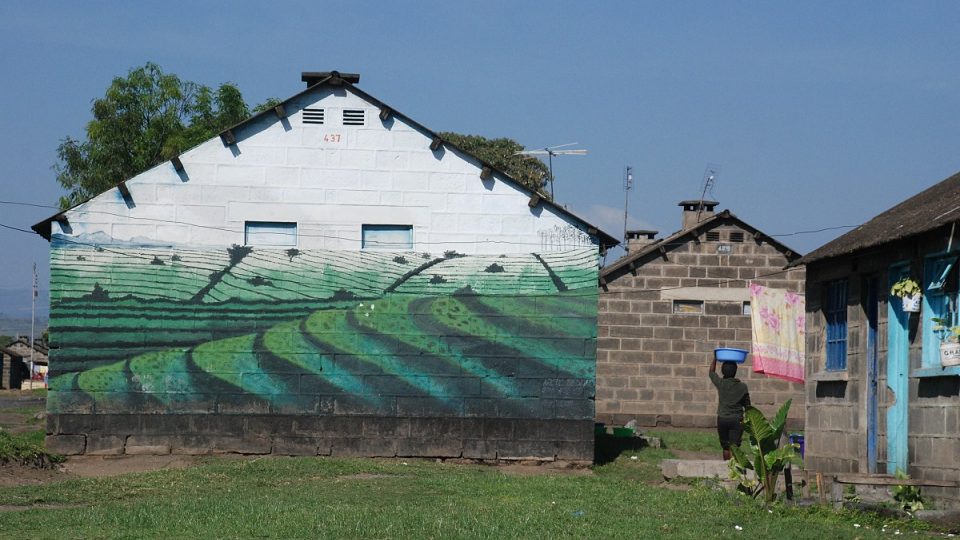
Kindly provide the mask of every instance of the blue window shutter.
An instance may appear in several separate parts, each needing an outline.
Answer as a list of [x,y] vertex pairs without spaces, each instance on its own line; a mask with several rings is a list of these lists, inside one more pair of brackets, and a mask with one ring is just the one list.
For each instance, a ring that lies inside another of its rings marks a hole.
[[921,367],[940,367],[940,356],[939,347],[945,331],[933,330],[938,325],[931,319],[940,318],[950,321],[946,326],[957,325],[956,300],[954,296],[944,291],[944,287],[957,260],[956,256],[940,257],[930,257],[925,261],[924,270],[924,282],[927,283],[926,292],[922,297],[923,307],[921,347]]
[[364,224],[362,227],[362,248],[374,250],[400,251],[413,250],[413,229],[412,225],[370,225]]
[[928,292],[937,291],[942,291],[949,275],[957,259],[956,257],[950,257],[946,258],[942,258],[930,261],[926,261],[928,265],[932,266],[932,271],[928,272],[928,284],[927,288]]
[[825,312],[827,325],[826,332],[826,370],[845,370],[847,366],[847,311],[848,285],[846,280],[838,280],[827,283],[827,295],[825,307]]
[[297,246],[297,224],[294,222],[275,222],[247,221],[245,224],[245,245],[252,246],[282,247]]

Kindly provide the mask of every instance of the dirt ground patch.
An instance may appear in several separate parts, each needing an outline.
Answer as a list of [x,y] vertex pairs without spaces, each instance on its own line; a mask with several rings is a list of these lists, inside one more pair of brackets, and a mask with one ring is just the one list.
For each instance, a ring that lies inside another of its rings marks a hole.
[[41,469],[32,467],[13,464],[0,465],[0,487],[27,486],[38,485],[62,481],[71,478],[72,475],[59,468],[53,469]]
[[503,473],[508,475],[525,477],[530,476],[555,475],[572,476],[592,476],[593,472],[591,469],[582,467],[556,467],[549,464],[537,465],[511,464],[499,464],[495,467]]
[[173,455],[122,455],[120,456],[78,456],[72,457],[63,465],[64,473],[82,477],[105,477],[131,473],[145,472],[164,469],[182,469],[194,465],[199,458],[195,456]]

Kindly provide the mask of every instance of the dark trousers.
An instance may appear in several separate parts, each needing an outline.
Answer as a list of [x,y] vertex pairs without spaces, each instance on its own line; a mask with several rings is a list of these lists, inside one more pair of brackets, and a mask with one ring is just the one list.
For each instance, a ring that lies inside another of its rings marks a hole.
[[742,419],[738,417],[721,417],[717,416],[717,429],[721,446],[725,450],[729,449],[731,445],[739,446],[741,444],[743,431]]

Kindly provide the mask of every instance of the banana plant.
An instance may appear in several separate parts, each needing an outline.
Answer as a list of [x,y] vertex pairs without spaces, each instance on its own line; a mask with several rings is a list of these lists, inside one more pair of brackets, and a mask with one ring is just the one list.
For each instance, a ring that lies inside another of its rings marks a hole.
[[[789,443],[781,447],[779,443],[784,431],[788,413],[792,400],[788,400],[779,410],[772,421],[768,421],[761,411],[753,407],[747,407],[744,416],[744,430],[749,439],[749,449],[744,450],[737,446],[731,445],[732,458],[730,462],[731,476],[740,482],[741,489],[755,498],[763,493],[767,504],[776,500],[776,485],[779,474],[791,463],[799,463],[796,444]],[[748,471],[753,471],[754,478],[750,478]]]

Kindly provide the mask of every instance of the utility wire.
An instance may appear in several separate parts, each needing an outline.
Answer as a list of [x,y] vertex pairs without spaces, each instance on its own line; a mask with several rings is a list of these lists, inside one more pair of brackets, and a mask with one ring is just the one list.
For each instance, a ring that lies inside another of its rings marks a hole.
[[[189,226],[198,228],[239,234],[246,230],[235,227],[223,227],[193,223],[175,220],[126,215],[102,210],[77,210],[78,213],[101,214],[127,219]],[[553,240],[545,239],[540,242],[518,242],[506,240],[454,240],[429,242],[433,244],[453,244],[458,245],[496,244],[526,246],[547,246],[565,243],[561,240]],[[799,231],[788,233],[764,235],[771,237],[786,237],[823,232],[833,230],[854,228],[860,225],[842,225],[813,230]],[[356,237],[349,237],[326,234],[317,234],[298,231],[297,237],[318,238],[354,242],[362,239]],[[59,209],[59,207],[19,201],[0,200],[0,204]],[[287,235],[286,233],[265,231],[257,234]]]

